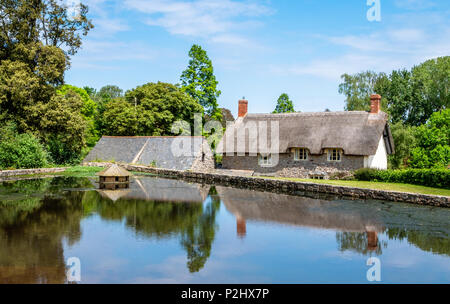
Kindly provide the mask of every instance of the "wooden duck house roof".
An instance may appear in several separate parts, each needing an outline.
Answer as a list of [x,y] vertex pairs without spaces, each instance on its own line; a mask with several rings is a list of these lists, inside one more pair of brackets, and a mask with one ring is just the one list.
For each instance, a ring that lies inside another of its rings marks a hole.
[[98,173],[97,174],[98,176],[107,177],[122,177],[131,176],[131,173],[129,172],[125,169],[115,164],[113,164],[113,165]]

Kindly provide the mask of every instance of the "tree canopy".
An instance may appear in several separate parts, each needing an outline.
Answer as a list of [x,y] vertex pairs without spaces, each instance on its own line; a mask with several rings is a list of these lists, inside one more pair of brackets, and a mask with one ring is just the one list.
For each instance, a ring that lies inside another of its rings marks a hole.
[[189,52],[190,61],[186,70],[182,72],[181,78],[180,78],[182,89],[185,92],[205,108],[207,114],[213,116],[215,115],[220,116],[220,112],[218,110],[218,105],[217,98],[221,95],[221,91],[217,89],[218,82],[215,77],[212,63],[205,50],[204,51],[200,45],[193,45]]
[[450,163],[450,109],[432,113],[430,120],[424,125],[418,126],[416,132],[417,146],[412,150],[410,164],[414,168],[446,168]]
[[203,113],[203,109],[198,102],[186,94],[174,85],[166,83],[159,82],[145,84],[127,92],[124,99],[119,98],[108,103],[104,113],[105,135],[130,135],[153,136],[171,135],[171,128],[173,123],[178,120],[182,120],[192,122],[195,113]]
[[[0,123],[4,124],[11,122],[15,124],[19,133],[32,133],[47,145],[55,144],[54,140],[61,140],[57,145],[66,149],[73,149],[64,153],[79,154],[85,144],[84,133],[86,129],[82,111],[88,109],[83,106],[82,98],[76,94],[57,94],[56,89],[64,83],[64,75],[70,64],[70,56],[75,54],[81,46],[81,36],[86,35],[93,26],[87,18],[88,9],[82,3],[79,8],[79,14],[74,18],[70,17],[66,6],[55,0],[3,0],[0,4]],[[58,160],[60,155],[55,155],[49,151]]]
[[450,104],[450,86],[449,82],[450,76],[450,56],[429,60],[415,67],[411,71],[405,70],[394,71],[388,76],[384,75],[376,85],[375,88],[376,92],[386,99],[389,113],[393,122],[401,121],[409,125],[418,126],[427,122],[427,121],[434,112],[449,108]]
[[293,103],[289,98],[288,94],[284,93],[282,94],[281,94],[277,101],[277,104],[275,110],[274,109],[273,113],[290,113],[295,112],[294,108]]
[[375,93],[375,85],[380,78],[384,74],[378,74],[374,72],[370,71],[366,71],[352,75],[346,74],[342,74],[341,78],[343,82],[339,85],[339,93],[344,95],[346,97],[345,106],[345,111],[366,111],[370,110],[370,96]]

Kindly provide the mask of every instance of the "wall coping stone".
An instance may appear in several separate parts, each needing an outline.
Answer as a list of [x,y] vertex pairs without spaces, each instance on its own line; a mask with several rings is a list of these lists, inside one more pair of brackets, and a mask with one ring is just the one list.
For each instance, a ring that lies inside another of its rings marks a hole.
[[54,173],[63,172],[67,170],[67,168],[38,168],[36,169],[28,169],[8,170],[1,170],[0,173],[0,177],[8,177],[13,176],[28,175],[39,174],[50,173]]

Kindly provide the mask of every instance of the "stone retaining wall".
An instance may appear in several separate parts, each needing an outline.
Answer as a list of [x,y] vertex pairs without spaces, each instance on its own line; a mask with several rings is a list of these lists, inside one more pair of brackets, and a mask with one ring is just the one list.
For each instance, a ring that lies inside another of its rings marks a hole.
[[[369,199],[411,203],[423,205],[442,207],[450,207],[450,197],[399,192],[365,189],[331,185],[271,179],[241,176],[233,176],[216,173],[206,173],[186,171],[172,170],[132,165],[123,165],[123,167],[130,171],[150,173],[169,177],[173,177],[192,181],[200,183],[204,183],[265,191],[275,192],[294,195],[305,195],[305,193],[319,193],[337,196],[343,196],[355,199]],[[107,163],[85,163],[86,166],[107,166],[112,165]]]
[[30,175],[39,174],[52,173],[63,172],[68,168],[41,168],[39,169],[26,169],[12,170],[8,170],[0,171],[0,177],[18,176],[23,175]]

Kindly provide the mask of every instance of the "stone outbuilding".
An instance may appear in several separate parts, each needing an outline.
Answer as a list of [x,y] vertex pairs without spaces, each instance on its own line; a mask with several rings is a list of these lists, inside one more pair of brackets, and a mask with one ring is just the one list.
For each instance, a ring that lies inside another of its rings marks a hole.
[[222,169],[246,170],[253,171],[255,174],[291,177],[326,179],[333,175],[343,176],[354,170],[365,168],[387,169],[387,156],[394,153],[394,143],[388,123],[388,115],[380,110],[381,95],[371,95],[371,112],[359,111],[273,114],[249,114],[247,110],[248,100],[239,100],[239,116],[231,127],[228,127],[216,151],[223,155]]
[[159,168],[179,170],[190,170],[204,172],[214,169],[215,164],[213,154],[206,139],[200,136],[165,136],[161,137],[145,136],[141,137],[117,136],[103,136],[83,161],[84,163],[95,162],[112,162],[137,165],[153,166]]

